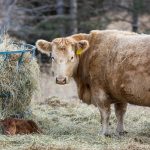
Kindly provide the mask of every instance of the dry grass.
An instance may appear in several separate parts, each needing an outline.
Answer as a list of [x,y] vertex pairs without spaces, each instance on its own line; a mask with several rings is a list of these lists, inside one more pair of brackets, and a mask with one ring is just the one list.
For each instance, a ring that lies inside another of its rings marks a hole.
[[116,124],[116,118],[113,112],[110,121],[110,130],[112,134],[112,138],[105,138],[98,135],[101,126],[99,122],[100,122],[99,113],[97,109],[93,105],[89,106],[84,104],[77,100],[71,100],[67,102],[61,99],[55,97],[53,98],[47,99],[45,103],[37,104],[33,104],[32,109],[34,114],[33,118],[39,125],[43,130],[45,134],[37,135],[24,135],[8,136],[0,135],[0,150],[7,150],[11,149],[16,150],[80,150],[140,150],[150,150],[150,121],[149,114],[150,116],[149,108],[133,106],[130,106],[126,115],[125,122],[126,128],[129,133],[127,135],[120,137],[115,136],[114,132]]

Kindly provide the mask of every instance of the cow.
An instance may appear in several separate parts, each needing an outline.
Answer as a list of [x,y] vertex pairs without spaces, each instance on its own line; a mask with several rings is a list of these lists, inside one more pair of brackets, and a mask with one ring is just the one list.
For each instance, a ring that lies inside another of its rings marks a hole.
[[13,118],[5,118],[4,120],[0,120],[0,123],[3,129],[3,133],[6,135],[24,134],[38,133],[42,133],[42,131],[33,120],[28,120]]
[[54,73],[56,79],[56,83],[63,85],[69,83],[71,76],[75,79],[77,85],[79,97],[81,99],[85,102],[89,104],[93,104],[98,107],[101,115],[102,129],[101,134],[106,136],[110,135],[108,130],[110,113],[110,108],[111,104],[114,104],[116,117],[117,117],[117,124],[116,133],[120,135],[125,133],[123,122],[125,113],[127,108],[127,103],[142,106],[150,106],[150,35],[140,34],[135,33],[131,32],[114,30],[92,30],[89,34],[81,33],[73,35],[67,37],[57,38],[51,42],[44,40],[40,39],[36,41],[36,46],[39,51],[48,55],[51,53],[53,61],[52,64],[52,69]]

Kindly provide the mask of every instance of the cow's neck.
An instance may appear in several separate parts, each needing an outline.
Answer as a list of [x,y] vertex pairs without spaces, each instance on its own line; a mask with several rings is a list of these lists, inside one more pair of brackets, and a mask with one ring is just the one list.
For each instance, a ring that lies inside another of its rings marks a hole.
[[88,64],[85,64],[86,54],[82,55],[84,56],[80,56],[79,61],[79,62],[78,66],[75,72],[74,73],[74,79],[78,87],[79,89],[81,85],[82,84],[86,84],[86,75],[88,75],[86,65]]
[[74,73],[74,76],[73,76],[77,86],[78,94],[79,98],[82,99],[83,97],[82,96],[82,92],[84,83],[82,81],[82,77],[80,75],[80,71],[79,70],[81,69],[81,65],[79,68],[79,65],[77,69]]
[[81,80],[82,80],[80,76],[79,76],[77,72],[78,72],[78,70],[75,74],[74,72],[74,76],[73,76],[78,88],[79,88],[80,83],[81,85]]

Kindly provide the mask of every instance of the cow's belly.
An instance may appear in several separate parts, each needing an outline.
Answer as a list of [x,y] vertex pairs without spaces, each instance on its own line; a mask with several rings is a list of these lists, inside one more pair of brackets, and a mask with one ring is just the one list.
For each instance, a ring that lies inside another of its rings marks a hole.
[[150,106],[150,74],[147,72],[128,71],[127,71],[121,75],[121,74],[115,79],[113,80],[112,78],[112,84],[111,89],[113,97],[115,97],[118,101],[122,101],[137,105],[146,106]]

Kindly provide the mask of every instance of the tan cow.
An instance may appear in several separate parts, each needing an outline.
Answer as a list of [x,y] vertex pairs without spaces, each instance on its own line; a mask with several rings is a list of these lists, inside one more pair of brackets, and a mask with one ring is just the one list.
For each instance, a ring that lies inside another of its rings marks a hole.
[[141,35],[134,33],[122,31],[112,30],[107,30],[101,31],[95,30],[87,34],[78,34],[63,38],[57,38],[50,42],[43,40],[38,40],[36,43],[38,50],[49,55],[51,51],[53,60],[52,66],[53,70],[56,77],[56,84],[64,84],[69,83],[69,79],[73,76],[77,84],[79,96],[84,102],[89,103],[93,103],[98,106],[101,114],[102,124],[102,135],[108,135],[108,130],[110,111],[110,106],[113,102],[115,106],[115,111],[118,122],[116,130],[118,134],[124,134],[123,122],[123,118],[126,111],[127,103],[143,106],[150,106],[150,35]]

